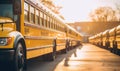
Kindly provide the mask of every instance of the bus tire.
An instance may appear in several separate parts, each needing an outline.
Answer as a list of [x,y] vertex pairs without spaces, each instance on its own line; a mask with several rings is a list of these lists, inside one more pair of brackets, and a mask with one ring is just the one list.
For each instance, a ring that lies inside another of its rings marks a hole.
[[14,70],[12,71],[24,71],[25,61],[25,59],[23,47],[22,43],[19,42],[19,44],[18,42],[15,50],[14,61],[14,65],[13,63]]
[[68,42],[66,41],[65,47],[62,51],[61,49],[61,53],[65,53],[65,55],[68,51]]
[[55,52],[52,52],[52,53],[48,55],[48,60],[50,61],[54,61],[56,57],[56,56]]
[[54,40],[53,43],[53,48],[52,46],[53,50],[51,53],[46,54],[42,56],[43,60],[48,61],[54,61],[56,57],[56,40]]
[[118,53],[117,53],[120,57],[120,49],[118,49]]
[[52,61],[54,61],[56,58],[56,39],[54,39],[53,44],[53,52],[49,55],[51,56],[49,60]]
[[65,50],[64,48],[61,52],[66,54],[68,51],[66,47],[65,46]]
[[56,57],[55,53],[53,51],[52,53],[46,54],[42,56],[43,61],[54,61]]

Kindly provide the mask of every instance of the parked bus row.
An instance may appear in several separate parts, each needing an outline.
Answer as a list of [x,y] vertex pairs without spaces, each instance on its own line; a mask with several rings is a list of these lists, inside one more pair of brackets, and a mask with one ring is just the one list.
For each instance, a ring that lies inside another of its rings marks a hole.
[[113,28],[105,31],[97,34],[93,36],[89,37],[89,42],[93,44],[97,45],[103,48],[105,48],[116,54],[120,55],[120,25],[118,26]]
[[56,58],[56,54],[59,50],[60,51],[64,53],[67,53],[68,49],[70,49],[76,46],[81,44],[81,34],[71,27],[69,25],[65,24],[64,20],[47,8],[42,4],[41,5],[40,0],[0,0],[0,62],[10,62],[13,66],[12,65],[13,69],[12,71],[22,71],[27,68],[26,67],[27,64],[26,63],[27,59],[34,58],[40,56],[42,56],[44,59],[53,60]]

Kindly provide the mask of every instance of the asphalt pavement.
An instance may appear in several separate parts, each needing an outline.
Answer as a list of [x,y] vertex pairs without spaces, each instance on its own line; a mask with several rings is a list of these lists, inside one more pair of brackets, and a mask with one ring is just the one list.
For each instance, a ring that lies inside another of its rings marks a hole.
[[114,54],[109,51],[93,45],[89,44],[83,44],[83,46],[79,46],[76,48],[71,50],[66,54],[58,54],[56,60],[51,62],[47,61],[40,60],[40,58],[31,60],[28,61],[28,70],[26,71],[120,71],[120,56]]

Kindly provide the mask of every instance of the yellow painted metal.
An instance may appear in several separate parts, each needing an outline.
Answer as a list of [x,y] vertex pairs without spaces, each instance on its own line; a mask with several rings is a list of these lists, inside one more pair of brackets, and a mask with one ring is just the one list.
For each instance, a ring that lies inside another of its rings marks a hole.
[[20,32],[23,36],[24,34],[24,30],[25,32],[24,25],[24,0],[20,1],[23,3],[21,3],[22,7],[21,5],[22,9],[22,14],[20,16]]
[[117,35],[116,38],[117,43],[118,45],[117,44],[118,47],[116,48],[120,49],[120,35]]
[[109,39],[110,44],[110,48],[113,48],[113,44],[114,36],[110,36]]
[[[11,40],[9,44],[5,46],[0,46],[0,48],[13,48],[13,46],[14,40],[16,35],[13,33],[16,29],[16,26],[14,22],[13,24],[13,22],[10,18],[6,18],[0,17],[0,21],[8,21],[10,23],[7,23],[3,24],[3,27],[0,27],[0,38],[11,38]],[[14,35],[13,36],[13,34],[14,34]]]
[[48,48],[39,49],[37,50],[27,51],[27,59],[33,58],[36,57],[49,53],[53,51],[52,47],[48,47]]

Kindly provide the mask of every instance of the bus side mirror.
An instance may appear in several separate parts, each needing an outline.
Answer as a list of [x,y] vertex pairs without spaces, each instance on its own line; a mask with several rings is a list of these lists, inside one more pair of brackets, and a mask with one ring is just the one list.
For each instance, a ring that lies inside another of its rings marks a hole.
[[21,1],[23,0],[13,0],[13,11],[14,15],[20,15],[22,13],[22,9],[20,8],[22,8]]

